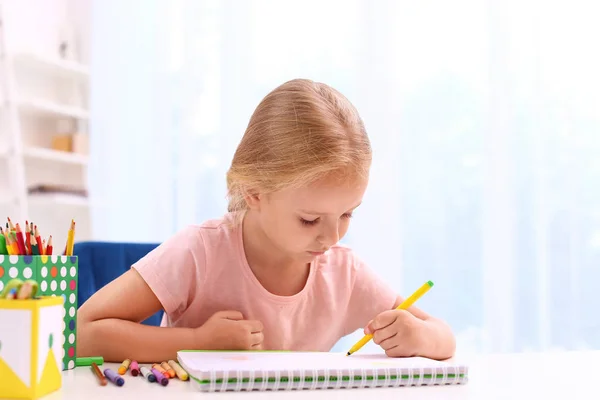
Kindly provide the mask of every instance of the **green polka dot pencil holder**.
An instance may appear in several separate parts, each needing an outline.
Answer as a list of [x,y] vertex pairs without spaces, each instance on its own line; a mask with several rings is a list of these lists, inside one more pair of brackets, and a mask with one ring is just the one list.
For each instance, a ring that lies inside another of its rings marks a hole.
[[[10,294],[11,286],[25,282],[32,282],[34,291],[32,295],[46,297],[62,297],[61,316],[61,334],[54,338],[61,349],[56,355],[62,370],[74,369],[76,357],[76,333],[78,281],[78,257],[54,255],[50,256],[30,256],[0,255],[0,299]],[[0,330],[4,330],[6,325],[0,317]]]

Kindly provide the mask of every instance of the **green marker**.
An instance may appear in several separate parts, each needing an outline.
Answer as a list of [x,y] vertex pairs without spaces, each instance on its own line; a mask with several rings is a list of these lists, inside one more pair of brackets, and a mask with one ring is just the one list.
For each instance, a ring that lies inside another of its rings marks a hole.
[[105,362],[104,361],[103,357],[98,356],[96,357],[80,357],[76,358],[76,360],[75,364],[77,367],[84,366],[91,366],[93,362],[97,364],[97,365],[101,365]]

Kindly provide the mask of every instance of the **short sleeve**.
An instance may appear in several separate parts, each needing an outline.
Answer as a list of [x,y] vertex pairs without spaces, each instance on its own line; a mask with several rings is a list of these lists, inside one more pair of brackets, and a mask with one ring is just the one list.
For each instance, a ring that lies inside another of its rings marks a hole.
[[393,309],[397,298],[397,294],[382,278],[377,275],[361,260],[355,256],[354,259],[354,273],[352,290],[350,296],[346,322],[346,334],[349,334],[357,330],[365,327],[367,323],[380,313],[387,310]]
[[157,297],[167,314],[172,317],[183,313],[196,295],[201,292],[205,274],[206,264],[204,243],[201,228],[196,226],[189,226],[180,231],[160,245],[132,266],[142,277]]

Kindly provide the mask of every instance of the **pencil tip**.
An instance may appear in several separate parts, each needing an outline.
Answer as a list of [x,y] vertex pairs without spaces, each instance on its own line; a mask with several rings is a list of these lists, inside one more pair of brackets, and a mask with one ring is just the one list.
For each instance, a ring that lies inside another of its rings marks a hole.
[[347,356],[350,356],[352,354],[349,352],[347,352]]

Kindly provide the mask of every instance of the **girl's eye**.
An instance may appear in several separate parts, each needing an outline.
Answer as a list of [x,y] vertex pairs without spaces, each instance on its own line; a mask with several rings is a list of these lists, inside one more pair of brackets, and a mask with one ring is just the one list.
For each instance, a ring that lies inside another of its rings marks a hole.
[[[300,219],[301,223],[306,226],[312,226],[318,223],[319,219],[320,218],[317,218],[313,220],[308,220],[301,218]],[[348,219],[352,218],[352,214],[350,213],[346,213],[342,215],[341,218]]]
[[318,218],[314,220],[308,220],[301,218],[300,219],[302,225],[309,226],[315,225],[317,223],[319,218]]

